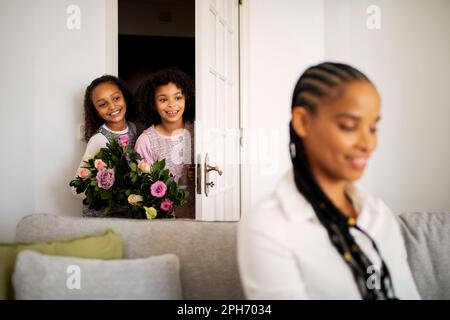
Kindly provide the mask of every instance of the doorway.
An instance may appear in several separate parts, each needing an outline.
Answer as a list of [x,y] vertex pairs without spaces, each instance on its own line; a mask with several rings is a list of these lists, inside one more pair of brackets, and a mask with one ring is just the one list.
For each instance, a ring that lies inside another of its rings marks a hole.
[[195,80],[195,0],[118,0],[118,74],[130,87],[133,93],[143,80],[156,71],[170,67],[176,67],[190,76]]
[[[195,84],[195,0],[118,0],[117,4],[118,20],[118,76],[128,84],[132,92],[136,94],[138,88],[155,72],[173,67],[187,74]],[[185,204],[175,209],[175,216],[187,219],[195,219],[195,170],[193,152],[194,126],[187,120],[180,139],[160,134],[164,124],[151,126],[146,132],[148,136],[149,145],[152,150],[154,160],[160,160],[165,159],[167,167],[175,177],[184,179],[189,195]],[[183,74],[170,72],[173,81],[185,92],[187,84],[182,80]],[[138,132],[148,128],[150,124],[146,120],[141,124],[137,122]],[[147,102],[143,110],[146,117],[151,113]],[[195,105],[190,98],[187,102],[194,109]],[[186,109],[183,118],[192,113]],[[185,154],[181,160],[179,154]],[[148,96],[148,92],[140,93]],[[150,119],[156,119],[157,114]]]
[[244,147],[242,143],[243,137],[241,100],[239,28],[241,0],[108,0],[111,17],[107,17],[107,23],[111,23],[111,34],[118,33],[115,38],[111,36],[107,52],[112,70],[117,66],[118,75],[126,81],[134,91],[148,75],[158,70],[174,66],[191,76],[195,80],[196,102],[195,141],[195,219],[211,221],[238,221],[241,215],[242,183],[241,157]]

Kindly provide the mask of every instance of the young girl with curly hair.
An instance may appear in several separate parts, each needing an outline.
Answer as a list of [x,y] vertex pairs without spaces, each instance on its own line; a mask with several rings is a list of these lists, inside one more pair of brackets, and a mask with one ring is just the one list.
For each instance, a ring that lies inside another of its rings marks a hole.
[[165,159],[168,168],[177,180],[181,178],[187,183],[189,195],[187,202],[183,207],[177,209],[175,214],[177,218],[195,218],[195,189],[193,157],[194,153],[194,131],[193,123],[195,119],[195,97],[193,80],[186,73],[174,68],[169,68],[155,73],[142,83],[137,92],[136,100],[148,127],[139,137],[136,143],[135,149],[147,163],[151,165],[154,161]]

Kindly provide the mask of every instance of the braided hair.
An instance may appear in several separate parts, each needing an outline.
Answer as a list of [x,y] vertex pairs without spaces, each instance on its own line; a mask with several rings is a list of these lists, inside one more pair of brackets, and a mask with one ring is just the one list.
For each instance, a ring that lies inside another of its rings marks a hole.
[[[312,172],[308,163],[303,142],[294,130],[291,122],[290,127],[291,159],[293,163],[295,183],[298,189],[312,206],[319,220],[327,231],[330,240],[350,269],[359,291],[363,299],[394,299],[395,296],[390,275],[385,263],[380,255],[381,262],[380,279],[380,290],[370,290],[366,284],[368,268],[373,264],[357,244],[350,232],[350,228],[355,228],[369,238],[378,254],[378,249],[372,238],[356,225],[355,219],[348,219],[332,202],[321,189]],[[325,62],[308,68],[299,79],[295,87],[292,100],[292,109],[302,107],[314,113],[319,105],[325,101],[331,101],[340,97],[345,89],[345,84],[355,81],[365,81],[371,83],[369,79],[361,72],[346,64]]]

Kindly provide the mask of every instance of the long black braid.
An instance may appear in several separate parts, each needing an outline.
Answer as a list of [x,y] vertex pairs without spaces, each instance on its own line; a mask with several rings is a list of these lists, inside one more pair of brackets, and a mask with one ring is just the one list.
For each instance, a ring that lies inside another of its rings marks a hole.
[[[322,190],[313,175],[309,166],[302,140],[294,131],[291,123],[290,128],[291,150],[291,158],[293,163],[295,182],[298,189],[312,206],[319,220],[326,229],[331,242],[350,268],[360,293],[363,299],[395,299],[391,278],[388,270],[381,256],[380,289],[369,289],[367,285],[368,269],[373,264],[356,243],[350,232],[350,228],[354,228],[366,235],[371,241],[375,249],[379,253],[377,246],[370,236],[357,226],[354,219],[348,219],[332,202]],[[303,107],[314,113],[319,104],[327,100],[337,99],[343,92],[345,83],[352,81],[370,81],[363,73],[348,65],[344,64],[327,62],[308,68],[299,79],[294,90],[292,102],[292,108]]]

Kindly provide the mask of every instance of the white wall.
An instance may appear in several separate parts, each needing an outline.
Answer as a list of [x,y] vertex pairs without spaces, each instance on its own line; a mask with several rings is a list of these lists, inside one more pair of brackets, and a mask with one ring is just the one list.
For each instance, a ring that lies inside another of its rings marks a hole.
[[[395,212],[418,211],[450,211],[450,150],[448,140],[450,136],[450,107],[448,98],[450,66],[448,58],[450,54],[450,2],[446,0],[357,0],[291,1],[249,0],[244,2],[244,42],[243,69],[243,92],[244,122],[250,129],[248,141],[249,145],[244,159],[252,165],[242,167],[249,183],[244,185],[244,212],[256,204],[275,188],[278,179],[290,164],[287,146],[288,142],[287,128],[292,90],[297,78],[306,67],[325,59],[349,63],[365,72],[377,86],[382,96],[383,114],[379,129],[379,146],[361,182],[362,186],[383,199]],[[369,5],[378,5],[381,10],[381,30],[370,30],[365,26],[369,15],[366,10]]]
[[[0,142],[2,153],[0,160],[2,182],[0,186],[0,241],[12,241],[17,223],[23,216],[33,213],[52,213],[66,215],[81,215],[81,201],[70,194],[68,183],[73,177],[86,144],[78,140],[78,124],[83,121],[82,100],[84,89],[92,79],[105,73],[105,0],[42,0],[38,1],[20,0],[0,0],[0,38],[2,49],[0,53],[0,122],[4,134]],[[69,5],[78,5],[81,10],[81,30],[70,31],[66,26],[67,15],[66,10]]]
[[244,178],[243,195],[244,213],[256,204],[275,188],[276,183],[291,164],[288,150],[289,136],[288,126],[290,117],[290,108],[292,92],[299,75],[310,65],[322,61],[324,57],[324,14],[323,1],[295,0],[246,0],[244,4],[242,22],[243,31],[242,40],[243,52],[242,61],[243,73],[242,102],[244,127],[248,128],[246,142],[247,148],[243,158],[246,163],[243,167]]
[[[450,0],[325,0],[325,56],[327,60],[337,60],[347,62],[361,69],[371,78],[378,88],[382,97],[382,120],[379,127],[379,147],[370,164],[363,180],[363,186],[382,198],[395,212],[416,211],[450,211],[450,148],[449,144],[450,132],[450,106],[448,96],[450,85]],[[369,30],[366,26],[367,15],[366,10],[369,5],[377,5],[381,10],[381,30]]]

